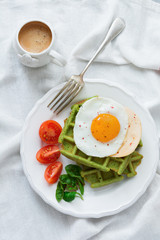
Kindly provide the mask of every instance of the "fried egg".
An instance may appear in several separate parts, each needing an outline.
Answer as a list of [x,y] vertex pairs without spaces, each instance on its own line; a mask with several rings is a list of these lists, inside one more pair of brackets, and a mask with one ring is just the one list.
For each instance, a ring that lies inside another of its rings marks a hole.
[[126,110],[124,106],[113,100],[109,98],[96,97],[86,101],[79,110],[76,116],[74,130],[74,139],[78,149],[79,149],[86,154],[90,156],[100,157],[100,158],[109,156],[117,153],[121,146],[125,138],[128,127],[128,115]]

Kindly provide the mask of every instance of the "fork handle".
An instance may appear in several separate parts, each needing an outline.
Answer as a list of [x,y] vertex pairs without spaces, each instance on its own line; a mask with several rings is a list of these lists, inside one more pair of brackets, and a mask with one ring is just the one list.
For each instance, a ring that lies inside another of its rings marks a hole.
[[116,18],[113,22],[105,38],[100,46],[94,55],[90,60],[84,69],[81,73],[80,75],[83,77],[83,76],[91,64],[94,60],[104,47],[104,46],[110,42],[121,33],[121,31],[124,29],[125,25],[125,21],[120,18]]

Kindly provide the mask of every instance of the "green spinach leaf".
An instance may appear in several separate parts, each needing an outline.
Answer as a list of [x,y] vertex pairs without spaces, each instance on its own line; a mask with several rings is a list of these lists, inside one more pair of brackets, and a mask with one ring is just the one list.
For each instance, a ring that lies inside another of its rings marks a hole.
[[82,169],[78,166],[73,164],[70,164],[66,166],[65,169],[69,176],[70,175],[72,177],[78,178],[82,183],[83,185],[84,183],[84,179],[82,178],[80,173]]
[[63,200],[67,202],[70,202],[74,200],[77,194],[83,201],[83,198],[81,194],[77,192],[64,192]]
[[[74,200],[76,196],[78,196],[83,200],[82,194],[83,196],[84,192],[84,179],[82,178],[80,173],[82,169],[78,166],[73,164],[70,164],[65,167],[67,174],[62,174],[59,178],[59,180],[56,191],[56,198],[59,203],[62,199],[67,202],[70,202]],[[80,193],[75,191],[79,190],[78,189],[78,188],[80,189]]]
[[76,192],[64,192],[63,200],[67,202],[70,202],[74,200],[76,195]]
[[66,186],[65,190],[68,191],[72,192],[73,191],[77,191],[78,190],[78,186],[77,185],[73,186],[67,185]]
[[62,182],[58,182],[56,192],[56,198],[59,203],[63,198],[64,194],[64,189],[62,184],[60,183]]
[[76,179],[67,174],[64,174],[60,176],[59,179],[62,184],[67,184],[65,185],[74,186],[72,187],[76,186]]
[[83,196],[84,193],[84,186],[79,179],[77,179],[77,183],[79,187],[80,191]]

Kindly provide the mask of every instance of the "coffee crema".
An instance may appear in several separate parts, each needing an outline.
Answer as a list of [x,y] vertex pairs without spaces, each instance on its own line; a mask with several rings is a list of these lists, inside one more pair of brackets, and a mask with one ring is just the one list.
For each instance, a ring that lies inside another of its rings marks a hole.
[[51,43],[52,39],[52,34],[50,28],[45,24],[41,22],[35,21],[34,22],[30,22],[24,25],[21,29],[19,33],[18,38],[19,42],[23,49],[24,49],[29,52],[34,53],[39,53],[43,51],[48,48]]

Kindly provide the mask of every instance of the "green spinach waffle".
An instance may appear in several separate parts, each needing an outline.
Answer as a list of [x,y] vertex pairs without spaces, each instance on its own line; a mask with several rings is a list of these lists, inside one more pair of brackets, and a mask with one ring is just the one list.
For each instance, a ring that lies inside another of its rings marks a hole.
[[[137,166],[141,163],[143,156],[136,151],[129,155],[125,157],[118,158],[110,157],[101,158],[89,156],[80,151],[77,147],[74,141],[73,130],[76,116],[83,102],[73,105],[71,109],[72,109],[70,115],[66,121],[63,129],[59,137],[59,141],[62,145],[61,152],[63,155],[81,165],[88,167],[89,169],[82,171],[82,176],[84,176],[85,180],[91,183],[91,187],[97,187],[106,185],[114,182],[121,181],[123,178],[122,174],[124,174],[128,177],[132,177],[136,175],[136,171],[135,170]],[[96,176],[102,176],[99,178]],[[141,142],[140,145],[141,147]]]
[[[112,170],[111,170],[108,172],[101,171],[97,169],[86,167],[88,166],[81,165],[83,169],[81,172],[82,177],[84,177],[85,181],[86,181],[90,183],[92,188],[96,188],[99,187],[123,180],[125,175],[128,177],[132,177],[136,175],[137,174],[135,170],[137,166],[141,163],[142,155],[136,152],[135,151],[132,155],[131,159],[127,166],[123,172],[123,175],[119,175],[117,172],[118,168],[119,168],[117,162],[112,161],[114,162],[110,163],[113,164]],[[139,158],[137,158],[137,153],[138,155]]]
[[92,189],[93,188],[96,188],[111,184],[117,182],[118,182],[124,179],[124,176],[120,175],[119,175],[115,172],[111,170],[108,172],[104,172],[97,169],[90,169],[82,171],[81,172],[82,177],[84,177],[85,181],[86,181],[91,184]]

